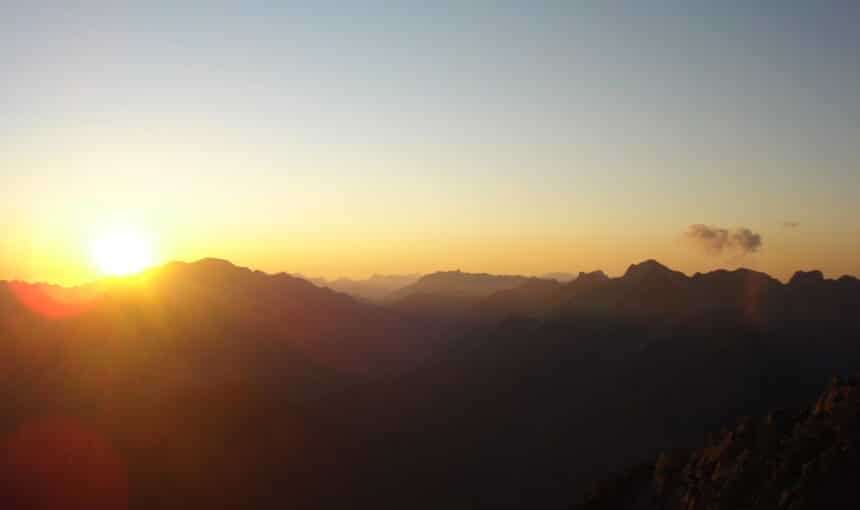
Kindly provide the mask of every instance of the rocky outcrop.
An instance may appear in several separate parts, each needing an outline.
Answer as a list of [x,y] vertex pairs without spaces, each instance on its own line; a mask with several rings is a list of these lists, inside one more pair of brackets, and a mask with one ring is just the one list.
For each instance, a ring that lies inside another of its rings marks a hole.
[[661,453],[651,466],[634,469],[611,481],[598,484],[578,507],[582,509],[681,509],[688,510],[754,508],[782,509],[853,508],[860,506],[860,393],[857,382],[835,378],[811,408],[806,410],[777,412],[760,419],[742,419],[734,428],[712,435],[701,449],[689,451]]
[[825,280],[822,272],[818,270],[813,270],[811,271],[797,271],[792,277],[789,282],[789,285],[796,286],[808,286],[820,284]]

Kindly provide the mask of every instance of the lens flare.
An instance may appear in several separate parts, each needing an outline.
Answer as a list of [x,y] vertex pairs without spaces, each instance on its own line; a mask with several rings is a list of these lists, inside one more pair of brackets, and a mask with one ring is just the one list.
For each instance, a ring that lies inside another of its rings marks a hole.
[[41,284],[30,284],[22,282],[8,282],[6,286],[21,304],[33,312],[50,319],[60,319],[77,316],[94,307],[99,301],[101,293],[94,287],[64,288]]
[[5,508],[39,508],[48,510],[66,508],[108,509],[124,510],[128,508],[129,484],[127,466],[118,452],[95,428],[74,420],[60,417],[42,419],[23,425],[7,439],[0,442],[0,496]]

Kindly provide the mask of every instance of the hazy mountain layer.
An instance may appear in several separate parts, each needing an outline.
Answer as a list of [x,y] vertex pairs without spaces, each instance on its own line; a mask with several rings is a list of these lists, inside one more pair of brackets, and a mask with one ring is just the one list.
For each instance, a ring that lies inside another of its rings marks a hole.
[[417,274],[408,275],[373,275],[366,279],[339,278],[334,280],[327,280],[323,278],[309,279],[314,284],[347,294],[360,300],[372,303],[381,303],[388,299],[391,294],[417,281],[422,276]]

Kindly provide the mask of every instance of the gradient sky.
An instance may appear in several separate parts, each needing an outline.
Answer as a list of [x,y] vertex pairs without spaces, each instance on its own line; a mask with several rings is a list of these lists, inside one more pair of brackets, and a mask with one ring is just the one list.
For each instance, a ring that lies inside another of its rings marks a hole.
[[[262,269],[333,277],[446,269],[515,273],[604,269],[617,275],[630,263],[653,257],[687,272],[745,265],[784,278],[796,269],[821,268],[831,277],[860,270],[860,3],[847,1],[504,2],[358,2],[234,3],[178,8],[166,2],[74,2],[79,8],[35,2],[2,2],[0,14],[0,277],[76,283],[97,277],[86,250],[103,229],[131,225],[152,237],[159,260],[219,257]],[[749,228],[764,238],[757,253],[708,253],[683,236],[690,224]]]

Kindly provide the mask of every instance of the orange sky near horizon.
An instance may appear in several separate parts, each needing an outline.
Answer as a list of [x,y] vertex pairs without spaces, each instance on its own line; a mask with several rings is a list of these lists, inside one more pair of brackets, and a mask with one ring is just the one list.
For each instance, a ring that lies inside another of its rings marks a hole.
[[[354,236],[334,239],[318,234],[292,234],[255,238],[251,235],[224,236],[211,243],[204,234],[199,238],[171,238],[143,229],[153,246],[153,265],[175,260],[190,262],[209,257],[224,258],[236,264],[272,273],[285,272],[313,277],[335,278],[340,276],[363,278],[373,274],[406,274],[458,269],[469,272],[537,275],[557,271],[574,272],[602,269],[611,275],[621,275],[630,264],[654,258],[674,269],[690,274],[724,268],[745,267],[766,272],[785,281],[797,270],[823,269],[828,277],[838,277],[844,274],[856,274],[856,258],[836,252],[830,257],[823,256],[820,247],[807,244],[808,235],[801,235],[788,228],[778,226],[764,236],[765,247],[759,252],[745,255],[727,253],[722,256],[707,255],[682,235],[672,231],[647,233],[620,246],[612,235],[526,236],[509,235],[478,238],[446,236],[404,239]],[[84,233],[65,236],[28,237],[30,242],[18,242],[25,250],[7,249],[15,240],[14,236],[5,238],[0,263],[3,278],[76,285],[104,277],[91,253],[91,240]]]
[[[527,2],[409,6],[344,2],[337,10],[313,5],[245,5],[221,8],[99,2],[60,7],[0,5],[0,228],[0,278],[77,284],[101,277],[90,248],[106,230],[127,228],[141,232],[153,245],[152,263],[218,257],[252,268],[334,278],[444,270],[520,274],[602,269],[619,275],[631,264],[652,258],[687,273],[744,266],[787,279],[795,270],[822,269],[827,276],[860,275],[860,61],[851,49],[860,47],[857,6],[753,8],[742,2],[658,4],[565,2],[539,8]],[[686,234],[692,225],[708,225],[695,242]]]

